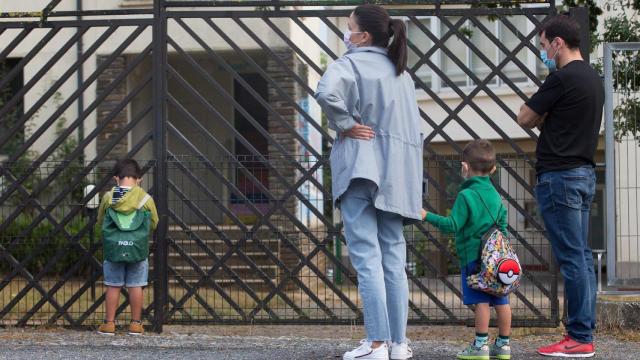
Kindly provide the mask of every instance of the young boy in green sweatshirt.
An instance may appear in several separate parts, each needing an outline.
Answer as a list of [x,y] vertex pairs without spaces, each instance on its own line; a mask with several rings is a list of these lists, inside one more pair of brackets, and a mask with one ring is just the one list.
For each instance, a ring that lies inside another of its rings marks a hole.
[[[115,335],[115,318],[120,296],[121,286],[127,287],[132,317],[132,321],[129,327],[129,335],[141,335],[143,331],[141,316],[143,305],[143,288],[148,285],[148,275],[149,267],[148,258],[142,261],[130,263],[111,262],[105,259],[103,263],[104,283],[107,287],[106,296],[106,314],[104,322],[99,328],[98,333],[105,335]],[[121,159],[114,167],[114,180],[117,185],[104,195],[99,208],[97,221],[99,228],[102,228],[108,208],[113,208],[116,212],[128,214],[140,208],[141,203],[144,210],[150,212],[151,230],[155,230],[159,220],[157,210],[154,202],[140,186],[142,179],[142,172],[137,162],[132,159]]]
[[[461,278],[464,305],[475,305],[475,341],[458,355],[458,359],[471,360],[510,359],[509,337],[511,330],[511,311],[508,296],[498,297],[467,287],[466,276],[475,272],[479,262],[482,246],[481,237],[497,223],[502,231],[506,231],[507,221],[507,213],[500,196],[490,180],[490,176],[496,169],[496,159],[495,150],[490,142],[480,138],[467,144],[463,151],[462,176],[465,180],[455,201],[450,216],[446,217],[423,211],[423,219],[445,233],[455,233],[455,244],[461,267]],[[499,337],[493,345],[489,347],[488,334],[490,315],[490,306],[495,307],[498,317]]]

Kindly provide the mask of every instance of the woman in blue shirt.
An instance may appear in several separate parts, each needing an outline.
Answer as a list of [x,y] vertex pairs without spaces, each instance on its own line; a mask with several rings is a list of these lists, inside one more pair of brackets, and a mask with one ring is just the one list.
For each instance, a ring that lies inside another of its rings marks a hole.
[[406,273],[406,242],[403,236],[403,224],[421,221],[422,166],[422,137],[414,84],[409,74],[404,71],[407,61],[407,42],[405,25],[401,20],[391,19],[384,8],[373,5],[363,5],[356,8],[350,16],[344,38],[348,51],[328,67],[318,86],[315,97],[327,116],[330,126],[338,135],[331,152],[332,184],[334,204],[341,210],[350,259],[358,274],[359,291],[363,302],[365,326],[367,337],[358,348],[345,354],[344,359],[389,359],[389,350],[385,342],[391,341],[391,359],[407,359],[412,356],[405,337],[408,314],[408,283]]

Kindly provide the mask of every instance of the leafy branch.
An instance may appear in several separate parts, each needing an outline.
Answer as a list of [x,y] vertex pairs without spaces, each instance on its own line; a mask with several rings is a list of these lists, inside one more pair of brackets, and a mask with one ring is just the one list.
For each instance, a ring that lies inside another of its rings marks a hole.
[[[615,51],[612,56],[613,80],[614,93],[617,94],[618,103],[614,110],[614,138],[619,142],[629,137],[634,138],[640,145],[640,51]],[[603,36],[598,40],[598,44],[614,42],[640,42],[640,0],[613,0],[605,4],[605,8],[614,14],[605,19]],[[597,66],[602,67],[602,59]]]

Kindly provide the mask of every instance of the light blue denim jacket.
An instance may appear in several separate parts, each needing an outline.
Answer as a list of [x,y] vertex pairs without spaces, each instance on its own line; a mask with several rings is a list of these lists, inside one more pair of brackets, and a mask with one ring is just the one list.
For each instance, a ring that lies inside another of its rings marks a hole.
[[351,50],[329,66],[319,83],[315,97],[328,118],[329,126],[338,133],[348,130],[358,123],[370,126],[377,133],[374,140],[359,140],[338,136],[331,151],[332,187],[334,204],[339,207],[340,196],[347,190],[352,179],[363,178],[373,181],[377,186],[375,197],[375,208],[398,214],[405,218],[405,224],[421,219],[423,164],[423,138],[414,84],[409,74],[396,75],[395,67],[388,57],[386,49],[378,47],[359,47]]

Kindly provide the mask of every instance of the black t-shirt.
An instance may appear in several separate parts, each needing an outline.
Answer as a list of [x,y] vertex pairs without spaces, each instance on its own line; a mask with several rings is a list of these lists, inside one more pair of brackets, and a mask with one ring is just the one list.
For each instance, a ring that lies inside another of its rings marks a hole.
[[597,146],[602,117],[604,98],[604,87],[599,74],[585,61],[573,61],[548,76],[543,84],[526,104],[539,115],[548,114],[539,137],[536,152],[537,159],[536,170],[538,174],[549,171],[572,169],[586,165],[595,166],[594,156]]

